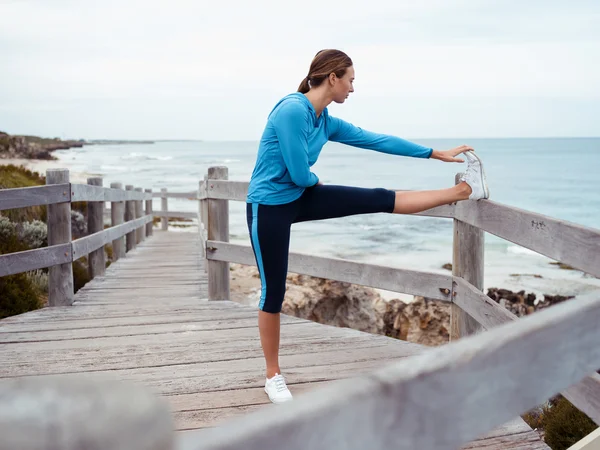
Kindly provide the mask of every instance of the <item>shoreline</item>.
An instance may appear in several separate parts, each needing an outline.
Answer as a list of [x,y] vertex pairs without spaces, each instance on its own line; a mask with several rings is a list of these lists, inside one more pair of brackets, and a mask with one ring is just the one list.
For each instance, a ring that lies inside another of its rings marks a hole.
[[73,171],[69,164],[63,159],[56,159],[50,160],[18,158],[8,158],[6,159],[0,159],[0,165],[9,165],[22,166],[31,171],[36,172],[43,176],[46,174],[46,170],[51,169],[69,169],[70,183],[83,184],[87,184],[87,178],[101,175],[97,174]]

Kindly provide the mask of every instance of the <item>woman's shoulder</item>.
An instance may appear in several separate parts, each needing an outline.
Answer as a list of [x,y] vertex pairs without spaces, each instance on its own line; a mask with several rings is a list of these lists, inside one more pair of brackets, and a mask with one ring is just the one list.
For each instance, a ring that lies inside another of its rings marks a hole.
[[270,116],[272,119],[279,115],[288,116],[303,116],[309,113],[309,109],[307,103],[308,101],[304,95],[298,92],[287,95],[279,100],[272,110]]

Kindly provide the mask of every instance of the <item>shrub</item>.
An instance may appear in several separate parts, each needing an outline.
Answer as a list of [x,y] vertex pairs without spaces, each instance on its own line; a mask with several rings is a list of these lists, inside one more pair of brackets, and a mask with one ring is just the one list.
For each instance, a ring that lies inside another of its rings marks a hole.
[[[0,189],[9,189],[16,188],[37,186],[45,184],[45,178],[38,173],[29,170],[21,166],[9,165],[0,165]],[[46,222],[46,205],[2,211],[4,215],[14,222],[20,222],[38,220]]]
[[42,306],[39,293],[29,280],[25,274],[17,274],[0,278],[0,319],[38,309]]
[[555,405],[545,411],[543,422],[545,433],[545,442],[554,450],[565,450],[595,430],[597,426],[588,416],[581,412],[567,400],[562,396]]
[[49,276],[47,271],[39,269],[41,270],[30,271],[25,274],[27,278],[33,287],[37,290],[39,294],[44,295],[48,293],[48,282]]
[[88,270],[87,257],[83,257],[73,262],[74,293],[80,289],[87,283],[91,280]]
[[16,226],[17,236],[23,242],[31,249],[35,249],[47,246],[48,231],[47,226],[44,222],[37,220],[30,222],[24,222]]

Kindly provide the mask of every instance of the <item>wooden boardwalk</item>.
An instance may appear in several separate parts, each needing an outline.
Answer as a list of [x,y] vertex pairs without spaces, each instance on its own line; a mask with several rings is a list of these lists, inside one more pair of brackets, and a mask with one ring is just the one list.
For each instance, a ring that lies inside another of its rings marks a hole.
[[[207,302],[207,282],[199,240],[191,233],[156,232],[154,236],[107,269],[106,276],[97,277],[76,294],[74,306],[42,309],[0,321],[0,382],[15,377],[48,377],[69,374],[105,375],[144,384],[167,399],[172,409],[180,439],[179,449],[191,449],[202,428],[215,426],[229,418],[265,407],[278,407],[269,403],[264,392],[264,365],[257,328],[256,309],[227,301]],[[281,361],[289,385],[295,396],[338,379],[357,375],[391,362],[424,351],[424,347],[381,336],[318,324],[282,315]],[[547,449],[538,435],[518,419],[465,447],[469,449]],[[448,410],[448,420],[452,420],[452,412]]]

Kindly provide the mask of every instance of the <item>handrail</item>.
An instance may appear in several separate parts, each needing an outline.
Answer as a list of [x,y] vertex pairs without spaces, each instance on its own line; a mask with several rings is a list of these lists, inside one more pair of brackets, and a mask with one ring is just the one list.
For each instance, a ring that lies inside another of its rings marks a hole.
[[266,408],[205,432],[192,448],[199,450],[257,450],[271,447],[273,443],[285,439],[285,449],[292,450],[342,448],[353,450],[391,448],[441,450],[459,447],[541,403],[558,392],[577,382],[600,366],[600,329],[597,325],[600,320],[600,297],[588,295],[575,302],[565,302],[519,320],[400,361],[368,374],[308,392],[284,409]]
[[[487,200],[466,201],[434,208],[414,215],[419,215],[452,218],[462,221],[490,233],[593,275],[600,277],[600,230],[587,227]],[[203,199],[245,201],[249,183],[245,182],[218,180],[211,180],[207,185],[201,184],[202,195],[198,198]]]

